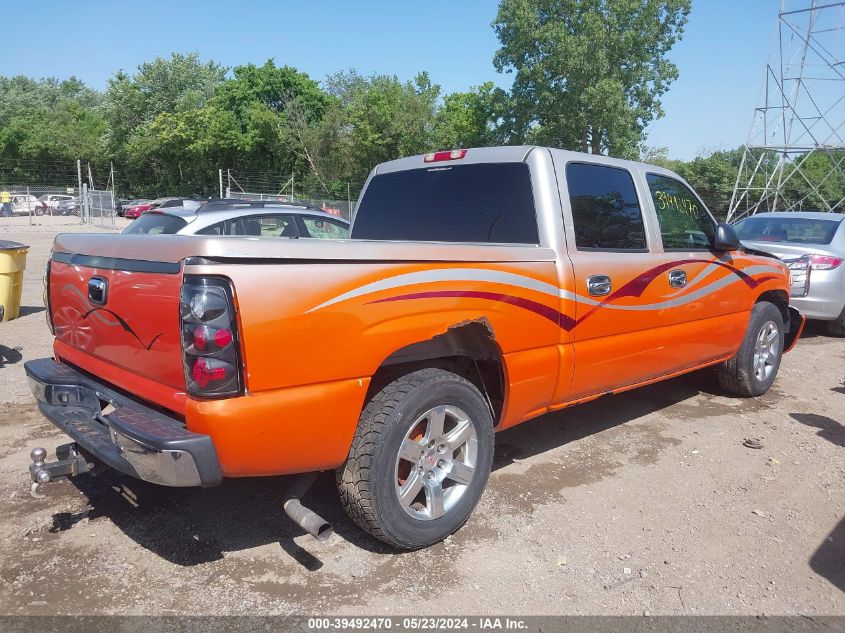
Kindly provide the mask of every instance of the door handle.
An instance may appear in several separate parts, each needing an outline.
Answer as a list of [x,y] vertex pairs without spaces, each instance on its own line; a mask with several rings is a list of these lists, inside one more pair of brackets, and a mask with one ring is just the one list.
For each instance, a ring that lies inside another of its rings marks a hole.
[[671,270],[669,273],[669,283],[671,287],[676,288],[684,288],[687,282],[687,277],[685,271],[681,270]]
[[592,275],[587,278],[587,289],[589,294],[593,296],[604,296],[610,294],[612,286],[610,277],[606,275]]

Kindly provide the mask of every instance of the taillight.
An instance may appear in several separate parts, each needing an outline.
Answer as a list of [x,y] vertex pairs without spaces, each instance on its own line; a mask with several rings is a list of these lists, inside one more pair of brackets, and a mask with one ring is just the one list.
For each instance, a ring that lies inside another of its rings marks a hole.
[[50,271],[52,255],[52,250],[48,257],[43,280],[44,289],[43,294],[43,301],[45,308],[47,325],[52,335],[54,333],[54,328],[52,320],[52,314],[50,303]]
[[218,397],[240,395],[244,393],[241,366],[241,353],[237,335],[237,325],[231,287],[227,279],[216,277],[186,276],[181,290],[180,309],[183,362],[187,391],[192,395],[207,397]]
[[811,255],[809,258],[809,265],[812,270],[831,270],[836,268],[842,264],[843,259],[838,257],[823,255]]
[[424,160],[425,163],[437,162],[462,159],[468,154],[466,149],[436,152],[425,155]]

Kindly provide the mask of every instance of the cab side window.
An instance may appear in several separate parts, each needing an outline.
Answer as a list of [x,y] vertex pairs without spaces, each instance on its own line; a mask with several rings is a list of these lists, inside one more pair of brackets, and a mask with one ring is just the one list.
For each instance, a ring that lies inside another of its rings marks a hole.
[[715,222],[691,190],[679,181],[662,175],[648,174],[647,180],[658,218],[664,250],[707,250],[711,248],[715,234]]
[[567,183],[574,224],[576,245],[579,250],[598,250],[648,252],[641,209],[631,173],[624,169],[593,164],[571,163],[566,168]]

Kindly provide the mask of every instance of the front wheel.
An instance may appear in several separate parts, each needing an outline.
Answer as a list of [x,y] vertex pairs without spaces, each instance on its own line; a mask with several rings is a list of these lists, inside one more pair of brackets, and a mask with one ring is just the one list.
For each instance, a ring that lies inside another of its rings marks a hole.
[[361,415],[347,461],[337,472],[337,486],[342,504],[355,523],[375,537],[398,548],[415,549],[436,543],[456,531],[465,523],[481,496],[491,471],[493,452],[493,421],[486,400],[474,385],[460,376],[440,369],[426,368],[402,376],[387,385],[370,399]]
[[754,305],[750,316],[748,328],[739,350],[735,356],[718,367],[719,384],[728,392],[743,397],[753,397],[762,395],[767,392],[775,380],[781,360],[784,346],[784,329],[783,318],[779,309],[772,303],[762,301]]

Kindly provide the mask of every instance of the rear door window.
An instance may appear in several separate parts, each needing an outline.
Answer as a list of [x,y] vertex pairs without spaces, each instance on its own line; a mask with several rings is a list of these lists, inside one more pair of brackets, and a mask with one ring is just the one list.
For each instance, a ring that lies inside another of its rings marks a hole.
[[124,234],[175,234],[187,224],[182,218],[165,214],[151,214],[145,213],[126,227],[122,232]]
[[280,214],[269,214],[265,215],[253,215],[234,218],[217,223],[197,232],[198,235],[226,235],[269,238],[267,237],[298,237],[299,235],[296,224],[292,215]]
[[307,237],[325,239],[346,239],[349,235],[349,231],[347,226],[342,223],[330,220],[322,217],[300,216],[305,230],[302,237]]
[[648,251],[642,214],[631,173],[624,169],[595,164],[571,163],[565,168],[575,232],[576,246],[579,250],[600,250],[644,252]]
[[715,224],[713,219],[692,191],[678,180],[661,175],[647,174],[647,180],[658,219],[664,250],[707,250],[712,247],[715,234]]
[[528,166],[523,163],[485,163],[465,165],[434,164],[430,167],[382,174],[372,178],[361,201],[353,223],[351,237],[355,239],[538,244],[539,240],[533,195]]

